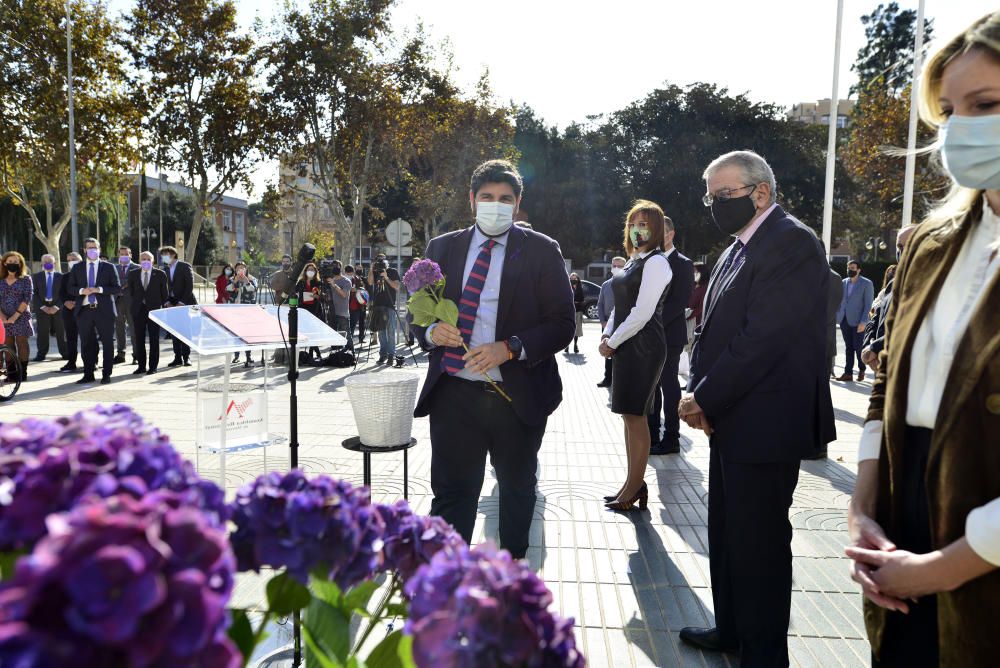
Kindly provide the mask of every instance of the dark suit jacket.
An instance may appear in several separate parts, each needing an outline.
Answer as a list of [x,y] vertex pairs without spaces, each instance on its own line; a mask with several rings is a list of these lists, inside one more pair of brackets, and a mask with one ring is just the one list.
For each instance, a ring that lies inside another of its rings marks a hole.
[[164,271],[155,267],[151,269],[148,287],[144,290],[142,284],[142,270],[130,271],[127,275],[127,284],[125,293],[131,298],[131,310],[134,317],[140,316],[144,307],[150,311],[162,308],[167,305],[168,295],[167,277]]
[[123,289],[122,296],[129,296],[126,289],[127,285],[128,274],[133,271],[140,269],[140,265],[134,262],[130,262],[125,268],[123,276],[122,266],[116,262],[112,264],[115,268],[117,274],[118,273],[120,282]]
[[709,442],[733,461],[749,463],[795,461],[835,440],[835,431],[826,357],[827,295],[830,274],[823,250],[814,232],[778,207],[760,226],[724,280],[718,276],[726,258],[717,261],[709,285],[703,322],[694,344],[689,388],[716,431]]
[[[523,344],[526,360],[514,360],[503,364],[500,368],[506,390],[513,400],[513,408],[521,420],[532,425],[541,424],[556,408],[562,400],[562,385],[554,355],[569,344],[575,332],[575,314],[572,291],[566,277],[565,264],[557,242],[535,231],[513,225],[509,233],[501,281],[495,339],[499,342],[516,335]],[[438,263],[447,279],[444,296],[458,303],[464,286],[461,284],[473,227],[436,237],[428,245],[425,257]],[[416,417],[428,416],[430,409],[429,399],[441,374],[442,347],[429,349],[425,337],[425,328],[410,324],[414,335],[423,347],[430,350],[428,373],[414,413]]]
[[[119,282],[118,275],[113,265],[106,261],[99,261],[95,278],[95,286],[103,289],[102,293],[96,295],[99,313],[114,318],[117,313],[115,305],[115,298],[121,294],[121,286]],[[79,290],[88,286],[87,261],[84,260],[75,265],[69,275],[67,290],[68,298],[77,301],[73,311],[78,317],[87,298],[79,294]]]
[[692,293],[694,282],[693,262],[688,258],[675,249],[667,258],[672,272],[672,277],[662,306],[662,316],[667,347],[682,347],[687,345],[687,328],[685,314]]
[[193,270],[190,264],[177,260],[172,281],[170,280],[170,268],[163,269],[168,281],[169,297],[170,304],[174,306],[182,304],[191,305],[198,303],[193,293]]
[[[31,306],[33,310],[37,312],[45,303],[46,286],[45,271],[41,271],[32,275],[34,289]],[[53,285],[52,294],[55,305],[62,309],[62,287],[64,274],[55,270],[53,273]]]
[[893,282],[891,279],[886,286],[885,291],[878,305],[875,309],[873,316],[866,325],[864,336],[862,349],[870,347],[873,353],[880,353],[884,346],[885,329],[888,312],[892,301],[892,294]]

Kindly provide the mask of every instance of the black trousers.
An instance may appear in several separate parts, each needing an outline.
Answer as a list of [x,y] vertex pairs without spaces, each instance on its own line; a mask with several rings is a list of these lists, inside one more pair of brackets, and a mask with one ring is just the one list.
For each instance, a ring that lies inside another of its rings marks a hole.
[[679,424],[678,407],[681,397],[681,391],[678,379],[679,362],[680,356],[684,349],[684,346],[668,347],[666,358],[658,387],[654,391],[654,399],[652,412],[647,416],[652,444],[660,441],[659,433],[661,409],[664,415],[663,423],[664,427],[663,441],[668,443],[677,442],[679,438]]
[[604,375],[603,382],[610,382],[612,378],[612,370],[613,364],[612,359],[613,358],[609,357],[605,359],[605,364]]
[[710,457],[708,525],[710,569],[717,628],[724,644],[740,647],[742,668],[789,666],[787,634],[789,622],[792,578],[791,526],[788,515],[799,472],[799,462],[757,463],[740,463],[728,461],[718,447],[712,447]]
[[35,314],[38,327],[37,334],[37,356],[42,357],[47,356],[50,346],[50,339],[53,333],[56,335],[58,351],[63,358],[67,356],[65,336],[65,327],[62,313],[66,310],[60,307],[60,312],[51,315],[40,310]]
[[187,360],[190,355],[190,347],[179,339],[175,337],[171,336],[172,342],[172,346],[175,359],[182,359]]
[[102,376],[108,376],[112,374],[115,354],[114,347],[114,340],[115,320],[112,316],[102,313],[97,309],[84,306],[77,306],[81,310],[77,316],[77,323],[81,340],[82,356],[85,374],[93,374],[96,368],[99,339],[102,352]]
[[73,310],[69,310],[63,307],[61,311],[65,333],[66,347],[66,358],[68,363],[75,366],[78,355],[78,344],[79,334],[76,317],[78,305]]
[[357,328],[360,344],[364,344],[366,313],[367,308],[361,308],[350,312],[350,329],[352,332]]
[[522,558],[526,553],[536,498],[537,455],[546,425],[527,425],[518,418],[510,404],[483,382],[468,381],[443,375],[434,389],[430,410],[431,461],[432,515],[438,515],[453,525],[467,542],[471,542],[482,485],[487,453],[495,470],[500,492],[499,529],[500,545],[516,558]]
[[[140,368],[157,369],[159,361],[160,326],[148,318],[149,309],[143,305],[138,312],[134,312],[132,317],[133,329],[133,349],[137,361]],[[148,365],[147,364],[147,350],[146,345],[147,333],[149,342]]]
[[[872,664],[878,668],[937,666],[939,661],[937,610],[937,595],[931,594],[909,603],[910,610],[908,614],[890,611],[887,615],[886,626],[879,659],[873,658]],[[904,483],[896,493],[902,497],[902,523],[900,535],[892,537],[898,548],[918,554],[925,554],[934,550],[930,528],[931,524],[925,479],[933,430],[908,426],[905,432],[903,466]]]

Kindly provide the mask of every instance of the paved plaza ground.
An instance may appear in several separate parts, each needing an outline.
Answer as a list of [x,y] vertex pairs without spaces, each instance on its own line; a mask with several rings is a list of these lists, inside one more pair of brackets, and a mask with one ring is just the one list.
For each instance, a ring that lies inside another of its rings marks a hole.
[[[678,641],[681,627],[713,625],[707,550],[707,477],[709,454],[707,437],[682,425],[683,453],[651,458],[646,477],[651,493],[648,511],[617,515],[604,509],[602,496],[614,492],[624,476],[625,458],[620,418],[609,411],[607,390],[595,387],[603,372],[603,359],[597,354],[598,324],[587,323],[580,354],[557,355],[565,389],[563,403],[549,421],[540,456],[538,499],[528,558],[550,586],[561,613],[576,618],[579,640],[591,666],[736,666],[734,657],[704,654]],[[870,375],[866,383],[832,383],[838,437],[825,461],[803,462],[791,514],[795,560],[790,645],[793,666],[860,666],[869,664],[858,589],[849,578],[842,548],[847,543],[846,508],[855,478],[857,445],[870,391]],[[97,403],[125,402],[170,435],[181,452],[194,459],[195,368],[164,369],[153,377],[130,375],[134,367],[119,364],[111,385],[75,386],[76,376],[56,372],[61,363],[53,354],[48,362],[30,365],[30,379],[12,402],[0,405],[0,422],[31,416],[62,416]],[[300,463],[311,473],[326,473],[361,483],[361,455],[343,450],[340,442],[357,433],[344,381],[352,369],[305,368],[299,382]],[[428,421],[420,418],[413,423],[418,445],[409,453],[410,502],[421,513],[430,509]],[[373,496],[380,502],[402,497],[403,455],[396,453],[373,456]],[[261,473],[265,465],[261,449],[228,457],[226,483],[229,492]],[[488,472],[482,494],[476,540],[497,535],[497,484]],[[288,435],[288,384],[282,377],[271,386],[269,409],[273,430]],[[244,579],[237,591],[237,603],[250,606],[260,597],[259,582]],[[268,448],[267,467],[287,469],[287,448]],[[201,472],[207,477],[218,476],[218,457],[201,455]],[[261,369],[246,372],[235,366],[233,381],[261,379]],[[402,371],[373,366],[374,358],[355,372],[394,374]],[[420,376],[425,372],[425,358],[418,356]],[[171,360],[167,343],[164,362]]]

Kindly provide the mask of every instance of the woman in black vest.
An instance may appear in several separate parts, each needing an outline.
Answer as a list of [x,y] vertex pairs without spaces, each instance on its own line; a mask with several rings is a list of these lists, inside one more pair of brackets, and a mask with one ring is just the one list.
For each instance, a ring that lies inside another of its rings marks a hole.
[[639,509],[645,509],[648,498],[647,486],[643,480],[650,450],[650,435],[646,417],[649,412],[666,357],[666,345],[662,319],[662,306],[672,274],[668,261],[661,251],[664,239],[665,215],[661,207],[650,201],[638,199],[628,213],[624,230],[624,247],[631,258],[623,273],[611,279],[615,305],[600,343],[600,354],[613,360],[611,411],[623,415],[628,469],[626,481],[615,495],[605,497],[609,509],[621,511],[632,510],[638,502]]

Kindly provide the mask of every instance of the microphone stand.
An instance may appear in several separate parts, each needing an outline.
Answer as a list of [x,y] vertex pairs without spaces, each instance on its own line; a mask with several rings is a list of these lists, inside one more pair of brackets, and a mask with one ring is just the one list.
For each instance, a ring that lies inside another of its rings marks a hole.
[[[298,307],[302,297],[300,291],[289,296],[288,301],[288,323],[289,365],[288,378],[290,386],[290,465],[293,470],[298,467],[298,424],[297,399],[298,355],[297,351],[298,333]],[[299,611],[294,611],[293,616],[293,668],[298,668],[301,664],[301,623]]]

